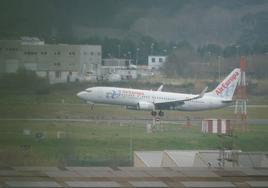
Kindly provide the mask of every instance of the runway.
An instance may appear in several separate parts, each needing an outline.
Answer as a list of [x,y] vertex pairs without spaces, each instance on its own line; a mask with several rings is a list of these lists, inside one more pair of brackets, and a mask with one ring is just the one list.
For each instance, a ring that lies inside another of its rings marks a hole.
[[[154,120],[152,119],[136,119],[124,118],[119,119],[97,118],[92,119],[74,118],[1,118],[0,121],[28,121],[47,122],[80,122],[87,123],[85,122],[91,123],[89,122],[96,123],[110,123],[117,124],[115,123],[122,124],[145,124],[150,123]],[[247,122],[250,125],[268,125],[268,119],[248,119]],[[173,119],[171,120],[158,120],[163,124],[176,124],[180,125],[181,124],[185,125],[186,121],[186,119]],[[192,119],[190,120],[193,125],[201,125],[201,123],[202,119]]]

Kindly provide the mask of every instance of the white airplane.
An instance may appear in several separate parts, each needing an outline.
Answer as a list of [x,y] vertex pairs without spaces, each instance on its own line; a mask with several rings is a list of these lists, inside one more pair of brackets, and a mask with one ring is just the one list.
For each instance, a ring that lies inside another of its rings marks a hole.
[[157,115],[157,110],[159,110],[158,115],[162,117],[165,113],[161,110],[193,111],[215,109],[224,107],[230,105],[237,85],[240,79],[241,72],[239,68],[236,68],[213,90],[210,92],[206,92],[207,87],[198,95],[190,94],[167,92],[162,92],[162,84],[157,91],[149,90],[131,89],[127,88],[107,87],[92,87],[78,93],[77,96],[82,99],[92,104],[97,103],[117,105],[125,106],[129,109],[136,110],[143,110],[152,111],[152,115],[155,116]]

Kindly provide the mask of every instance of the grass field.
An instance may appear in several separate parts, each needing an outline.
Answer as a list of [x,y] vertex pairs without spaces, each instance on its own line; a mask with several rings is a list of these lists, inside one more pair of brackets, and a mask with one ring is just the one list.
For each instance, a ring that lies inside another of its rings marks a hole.
[[[55,92],[49,95],[23,94],[13,93],[7,94],[0,94],[0,136],[0,165],[41,165],[45,166],[50,165],[107,165],[111,166],[126,165],[131,165],[133,151],[138,150],[168,150],[185,149],[189,150],[194,149],[219,149],[219,138],[215,135],[203,135],[201,132],[201,127],[197,125],[188,128],[182,125],[165,124],[165,128],[163,132],[158,132],[150,134],[146,133],[146,125],[135,123],[130,124],[85,122],[32,121],[28,120],[2,120],[5,119],[25,119],[38,118],[75,119],[79,118],[86,119],[124,119],[128,118],[133,119],[151,119],[150,112],[138,111],[131,111],[119,106],[96,106],[92,111],[89,106],[83,103],[73,94],[77,91],[73,91],[65,92],[64,90]],[[268,125],[249,125],[249,132],[237,132],[238,137],[234,140],[236,148],[246,151],[268,151]],[[214,118],[234,118],[233,108],[229,107],[223,109],[210,111],[196,112],[185,112],[167,111],[164,120],[173,119],[180,119],[185,120],[188,115],[191,119]],[[249,118],[256,119],[268,119],[268,107],[256,108],[258,107],[249,107],[248,112]],[[256,104],[266,104],[265,97],[260,98],[254,98],[255,101],[265,101]],[[57,132],[64,132],[65,136],[61,139],[57,139]],[[36,134],[40,132],[44,134],[44,139],[37,139]],[[29,130],[32,134],[28,135],[23,134],[24,130]],[[230,138],[228,142],[233,142]]]
[[[41,103],[2,103],[0,107],[0,117],[3,118],[56,118],[60,119],[65,118],[75,118],[98,119],[104,118],[113,119],[123,119],[127,118],[140,119],[144,118],[148,119],[152,118],[149,111],[144,111],[126,110],[125,107],[115,106],[95,105],[94,109],[92,110],[89,105],[81,103],[47,103],[43,102]],[[184,119],[188,116],[194,119],[199,118],[227,118],[231,119],[235,118],[234,111],[234,107],[227,107],[222,109],[206,111],[189,112],[175,111],[165,111],[164,120],[173,119]],[[248,107],[248,117],[254,119],[264,119],[268,118],[268,106],[260,107],[253,107]]]
[[[20,121],[1,121],[0,144],[0,157],[1,165],[89,165],[110,165],[114,166],[131,164],[132,151],[139,150],[157,150],[196,149],[219,149],[220,144],[218,136],[214,135],[202,135],[200,126],[193,126],[189,128],[182,125],[169,125],[165,124],[164,131],[150,134],[146,133],[145,125],[133,124],[82,123],[46,122]],[[258,126],[254,125],[250,127],[248,132],[237,132],[238,137],[234,140],[235,148],[247,151],[268,151],[268,145],[266,144],[268,140],[268,130],[267,126]],[[45,136],[41,139],[37,139],[35,134],[42,132]],[[57,132],[65,132],[61,139],[57,139]],[[24,130],[28,130],[32,133],[28,135],[22,134]],[[231,138],[228,139],[231,143]]]

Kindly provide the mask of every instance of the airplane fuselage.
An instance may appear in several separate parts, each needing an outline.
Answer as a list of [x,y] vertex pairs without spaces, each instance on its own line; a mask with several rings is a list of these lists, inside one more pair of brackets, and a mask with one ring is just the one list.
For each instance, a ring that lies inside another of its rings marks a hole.
[[143,110],[170,110],[189,111],[193,111],[213,109],[221,108],[230,104],[231,103],[226,103],[222,102],[219,98],[214,97],[205,95],[201,98],[189,100],[186,99],[190,99],[193,98],[197,95],[178,93],[168,92],[145,90],[134,89],[111,87],[93,87],[79,93],[78,96],[83,99],[89,102],[94,103],[98,103],[116,105],[121,105],[129,107],[131,109],[136,109],[137,105],[145,103],[146,104],[166,103],[181,100],[186,100],[180,104],[173,106],[151,109],[152,108],[140,109]]
[[159,116],[163,115],[163,112],[161,110],[169,110],[190,111],[207,110],[221,108],[232,104],[232,100],[236,87],[240,80],[241,73],[240,69],[236,68],[214,89],[207,93],[207,86],[199,95],[179,93],[165,92],[161,91],[163,87],[163,85],[160,86],[157,91],[124,88],[112,87],[95,87],[89,88],[83,91],[78,93],[78,97],[88,102],[95,103],[109,104],[126,106],[128,109],[139,110],[151,110],[154,117],[156,114],[156,110],[159,110]]

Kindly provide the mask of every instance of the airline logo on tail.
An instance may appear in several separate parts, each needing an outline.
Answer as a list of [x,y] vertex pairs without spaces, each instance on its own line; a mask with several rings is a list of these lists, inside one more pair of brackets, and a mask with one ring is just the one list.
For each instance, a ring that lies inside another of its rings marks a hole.
[[228,79],[219,86],[216,88],[216,93],[217,95],[221,95],[224,90],[228,88],[228,86],[232,84],[239,76],[239,72],[237,71],[235,71]]
[[235,69],[224,81],[220,83],[214,91],[214,92],[216,95],[217,96],[227,98],[232,98],[232,97],[234,93],[238,82],[239,82],[240,76],[240,69]]

